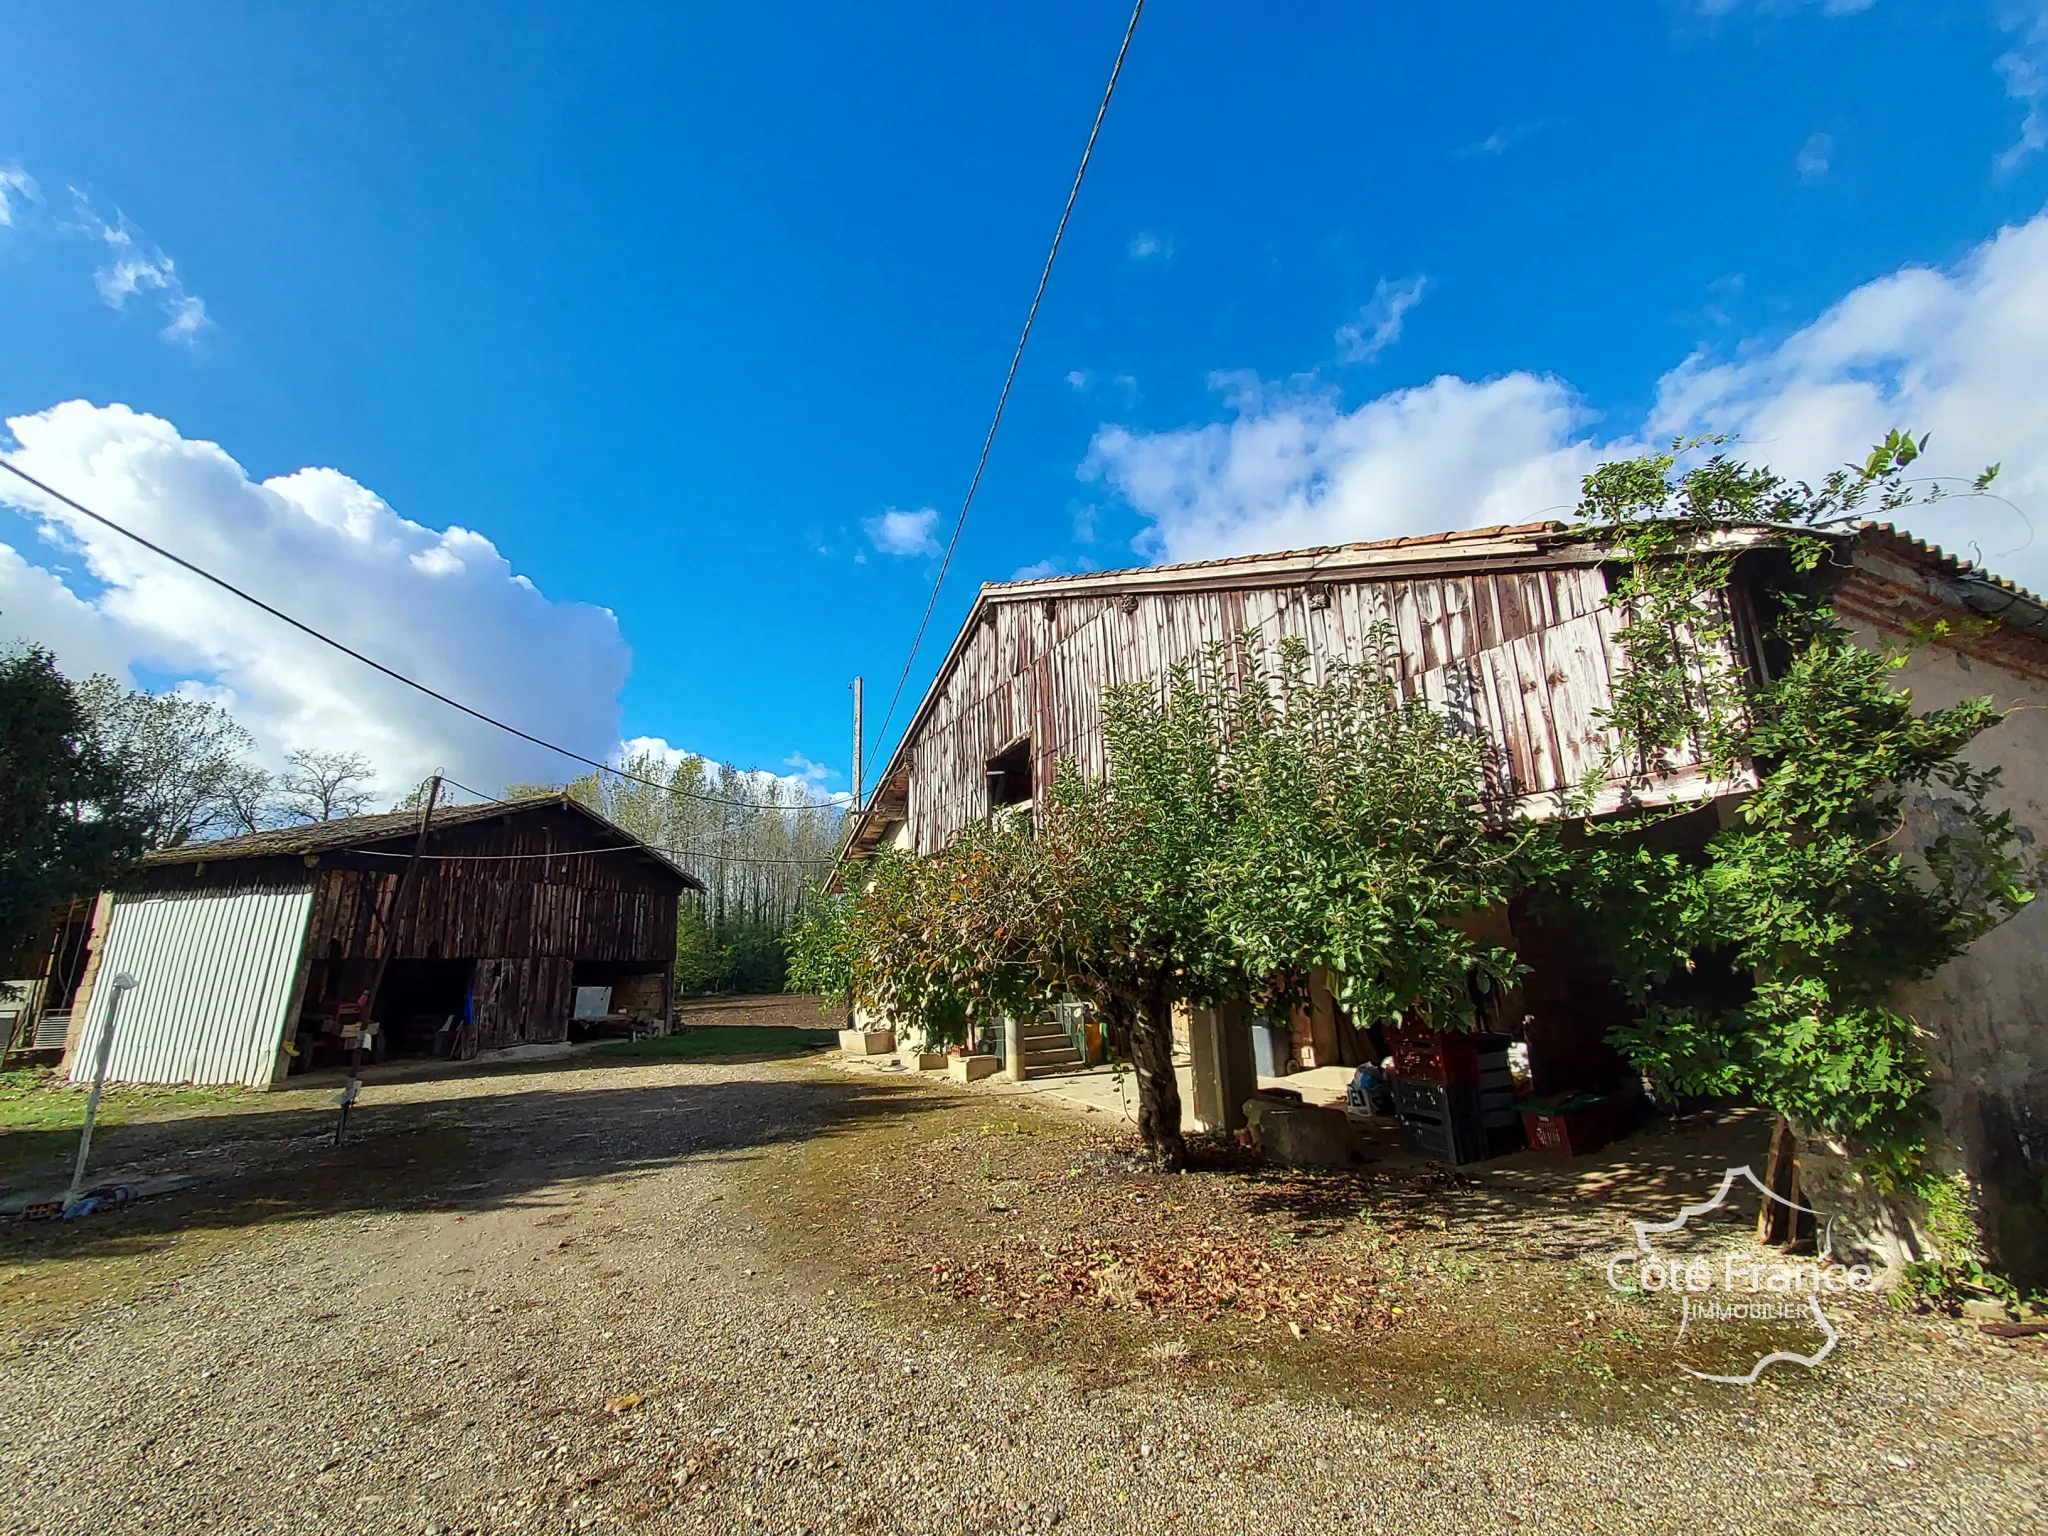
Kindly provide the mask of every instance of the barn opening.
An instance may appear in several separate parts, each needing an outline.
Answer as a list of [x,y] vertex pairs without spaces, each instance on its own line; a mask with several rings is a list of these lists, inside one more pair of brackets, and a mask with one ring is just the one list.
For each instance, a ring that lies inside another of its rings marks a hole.
[[990,813],[1004,807],[1029,804],[1033,798],[1031,739],[1026,736],[1005,749],[987,762],[986,778]]
[[383,1026],[385,1037],[380,1048],[383,1055],[448,1056],[455,1047],[458,1032],[469,1016],[471,987],[477,962],[475,957],[394,959],[385,972],[373,1013]]

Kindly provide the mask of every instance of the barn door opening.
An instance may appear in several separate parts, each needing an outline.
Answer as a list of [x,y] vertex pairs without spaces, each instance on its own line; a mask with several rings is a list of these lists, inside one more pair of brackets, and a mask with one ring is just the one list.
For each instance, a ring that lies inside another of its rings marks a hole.
[[381,1048],[384,1055],[445,1055],[463,1018],[476,964],[473,956],[448,959],[395,959],[388,965],[373,1014],[384,1023],[387,1036]]

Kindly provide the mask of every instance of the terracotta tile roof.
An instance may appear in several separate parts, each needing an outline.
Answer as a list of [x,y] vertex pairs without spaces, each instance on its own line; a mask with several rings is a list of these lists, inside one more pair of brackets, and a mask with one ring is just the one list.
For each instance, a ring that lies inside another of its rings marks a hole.
[[1890,523],[1865,522],[1858,526],[1857,536],[1865,541],[1884,544],[1921,567],[1951,581],[1961,581],[1996,589],[2038,608],[2048,608],[2040,596],[2007,579],[1949,553],[1940,547]]

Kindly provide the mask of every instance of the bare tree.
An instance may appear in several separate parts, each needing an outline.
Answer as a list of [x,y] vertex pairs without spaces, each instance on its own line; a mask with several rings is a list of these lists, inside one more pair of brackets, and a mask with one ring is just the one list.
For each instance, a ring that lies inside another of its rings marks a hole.
[[375,771],[369,759],[360,753],[297,749],[287,756],[288,767],[277,782],[282,794],[279,804],[287,819],[301,822],[322,821],[364,813],[375,799],[370,786]]
[[252,764],[243,764],[224,781],[220,794],[225,829],[231,834],[255,833],[277,825],[284,814],[271,795],[277,784],[270,773]]

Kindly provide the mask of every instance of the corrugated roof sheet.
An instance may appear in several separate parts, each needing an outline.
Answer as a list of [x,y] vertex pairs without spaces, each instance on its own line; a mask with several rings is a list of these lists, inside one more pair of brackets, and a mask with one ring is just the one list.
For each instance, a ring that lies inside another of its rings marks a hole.
[[1538,540],[1567,533],[1570,525],[1554,520],[1522,524],[1490,526],[1387,539],[1176,563],[1141,566],[984,584],[982,591],[1002,595],[1016,589],[1036,589],[1083,582],[1112,582],[1122,578],[1151,581],[1189,575],[1229,574],[1232,570],[1255,566],[1319,566],[1341,562],[1344,556],[1411,550],[1426,554],[1458,554],[1459,547],[1513,540]]

